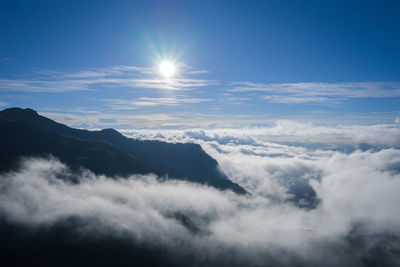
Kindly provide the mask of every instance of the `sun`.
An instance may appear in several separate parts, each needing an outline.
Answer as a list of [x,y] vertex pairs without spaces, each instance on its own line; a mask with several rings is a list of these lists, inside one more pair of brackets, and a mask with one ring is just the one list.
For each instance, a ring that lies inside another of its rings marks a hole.
[[159,66],[159,70],[162,76],[166,77],[164,78],[169,78],[173,76],[175,74],[176,70],[175,65],[168,61],[162,61]]

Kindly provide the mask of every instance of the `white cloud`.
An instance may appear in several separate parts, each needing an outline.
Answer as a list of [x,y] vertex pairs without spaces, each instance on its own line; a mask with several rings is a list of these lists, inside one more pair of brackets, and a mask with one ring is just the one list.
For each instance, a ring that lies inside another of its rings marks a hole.
[[106,113],[90,110],[81,110],[73,110],[68,113],[51,111],[45,112],[40,112],[41,115],[51,118],[59,122],[74,126],[80,128],[84,128],[95,129],[107,127],[115,127],[115,125],[122,127],[126,127],[151,128],[163,126],[164,124],[176,122],[179,119],[169,114],[161,113],[137,114],[124,114]]
[[304,97],[302,96],[291,96],[273,95],[269,95],[267,96],[263,96],[262,98],[272,102],[287,104],[294,104],[310,102],[324,102],[329,100],[329,99],[325,97],[315,96]]
[[139,107],[167,106],[177,106],[183,104],[191,104],[203,102],[207,102],[212,101],[212,99],[200,98],[192,98],[180,95],[173,97],[140,97],[134,100],[118,99],[108,99],[103,101],[107,103],[115,110],[124,110],[135,109]]
[[187,90],[217,84],[217,82],[203,79],[175,78],[166,80],[162,78],[151,68],[143,68],[132,66],[123,65],[106,68],[97,68],[72,72],[64,72],[49,70],[39,70],[34,72],[35,77],[28,79],[24,78],[6,79],[0,79],[0,89],[12,91],[41,92],[57,92],[80,91],[96,90],[97,85],[127,88],[144,88],[164,90]]
[[209,73],[209,71],[207,70],[193,70],[195,71],[190,71],[187,73],[194,74],[202,74]]
[[[188,131],[148,131],[137,131],[134,135],[145,138],[173,141],[196,141],[219,162],[221,169],[229,178],[247,188],[252,195],[239,196],[229,192],[222,192],[206,187],[178,181],[157,181],[155,176],[133,176],[125,180],[83,173],[78,184],[68,183],[58,178],[72,176],[63,165],[53,160],[27,160],[20,171],[4,174],[0,178],[0,212],[10,220],[31,225],[50,225],[66,217],[78,217],[88,221],[87,227],[118,236],[122,232],[137,241],[152,245],[162,246],[172,254],[178,251],[184,255],[192,255],[198,264],[218,265],[228,257],[235,265],[314,266],[362,266],[368,257],[374,257],[373,250],[378,246],[382,249],[387,248],[385,233],[395,237],[400,237],[400,216],[398,210],[400,183],[400,150],[392,148],[355,152],[348,154],[328,149],[324,150],[275,143],[265,140],[266,129],[226,130],[198,130]],[[398,129],[385,126],[374,127],[320,128],[293,122],[282,122],[268,131],[272,135],[300,133],[306,135],[309,131],[316,130],[316,136],[329,133],[341,140],[342,136],[357,142],[360,132],[369,132],[368,140],[377,140],[397,134]],[[352,247],[347,238],[354,232],[356,226],[363,243],[369,245]],[[172,214],[186,215],[200,232],[195,233]],[[384,256],[394,266],[400,262],[400,257],[387,249]],[[316,206],[306,202],[314,199]],[[376,236],[382,236],[381,242],[376,241]],[[394,252],[400,245],[395,242]]]
[[339,101],[343,99],[354,98],[389,98],[400,97],[400,83],[396,82],[353,82],[331,83],[300,82],[296,83],[269,83],[269,84],[249,82],[232,82],[231,87],[228,91],[237,93],[244,92],[265,92],[270,94],[263,97],[271,102],[288,103],[321,102]]
[[197,128],[181,130],[121,130],[128,136],[138,138],[152,138],[160,132],[170,141],[185,142],[196,142],[197,140],[210,141],[216,141],[225,144],[230,142],[234,144],[244,144],[261,145],[265,142],[292,143],[306,144],[319,143],[328,147],[332,148],[332,145],[345,144],[352,144],[367,143],[371,145],[382,147],[400,147],[400,126],[393,124],[370,125],[328,126],[324,126],[314,125],[310,122],[301,122],[290,120],[276,120],[270,122],[270,127],[223,128],[211,129],[201,129]]
[[[142,88],[179,91],[184,90],[191,90],[196,88],[219,85],[223,87],[229,87],[228,91],[232,93],[261,92],[269,93],[261,97],[272,102],[291,104],[311,102],[326,102],[337,103],[344,99],[353,98],[389,98],[400,97],[400,83],[396,82],[353,82],[331,83],[304,82],[292,83],[259,83],[244,81],[231,82],[227,84],[212,80],[202,79],[184,78],[185,74],[198,74],[209,73],[205,70],[184,71],[179,77],[171,79],[164,79],[159,76],[157,70],[150,68],[144,68],[126,65],[121,65],[104,68],[97,68],[73,71],[37,70],[33,72],[35,74],[34,78],[28,78],[0,79],[0,89],[12,91],[41,92],[59,92],[78,91],[97,90],[97,86],[128,88]],[[183,69],[191,69],[188,65]],[[235,98],[239,99],[242,97],[236,96]]]

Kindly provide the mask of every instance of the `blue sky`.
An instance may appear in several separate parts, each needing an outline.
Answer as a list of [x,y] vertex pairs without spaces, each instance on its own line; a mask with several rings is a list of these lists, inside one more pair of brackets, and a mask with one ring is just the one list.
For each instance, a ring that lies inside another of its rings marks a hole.
[[[0,9],[0,107],[31,107],[43,114],[76,127],[99,128],[110,127],[131,128],[237,127],[268,124],[275,120],[310,121],[317,124],[386,124],[400,122],[400,2],[394,1],[151,1],[1,1]],[[172,61],[177,69],[176,75],[168,79],[159,74],[158,67],[162,60]]]

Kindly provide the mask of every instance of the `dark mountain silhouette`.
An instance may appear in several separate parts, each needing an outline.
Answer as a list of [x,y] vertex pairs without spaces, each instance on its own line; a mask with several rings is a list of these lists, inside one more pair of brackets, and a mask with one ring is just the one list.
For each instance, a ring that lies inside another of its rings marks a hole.
[[0,171],[6,171],[17,167],[18,159],[24,156],[42,156],[53,155],[74,169],[84,167],[98,174],[105,174],[111,176],[117,175],[124,176],[135,173],[140,174],[153,173],[163,177],[187,180],[193,182],[209,185],[222,190],[229,189],[239,193],[245,193],[244,189],[231,181],[218,170],[218,164],[215,160],[202,150],[201,146],[194,144],[178,144],[155,141],[144,141],[127,138],[114,129],[106,129],[99,131],[91,131],[72,128],[42,116],[32,109],[11,108],[0,111]]

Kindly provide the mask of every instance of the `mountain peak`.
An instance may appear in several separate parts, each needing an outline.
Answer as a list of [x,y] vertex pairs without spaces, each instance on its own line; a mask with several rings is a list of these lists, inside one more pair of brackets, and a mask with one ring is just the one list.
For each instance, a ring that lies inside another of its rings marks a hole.
[[39,114],[34,109],[28,108],[22,109],[24,108],[15,107],[11,107],[13,108],[7,108],[2,111],[0,111],[0,114],[9,115],[13,115],[11,114],[18,115],[35,116],[39,116]]
[[100,130],[101,133],[108,135],[115,135],[122,136],[122,134],[116,130],[112,128],[108,128]]

